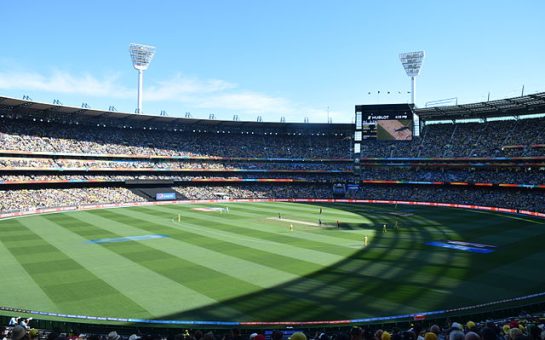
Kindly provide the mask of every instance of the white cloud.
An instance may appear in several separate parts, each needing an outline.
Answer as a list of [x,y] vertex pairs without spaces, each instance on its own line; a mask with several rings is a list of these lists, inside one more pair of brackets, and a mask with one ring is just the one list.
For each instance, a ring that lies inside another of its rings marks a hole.
[[[228,111],[234,114],[284,116],[290,121],[302,121],[304,117],[309,117],[311,122],[327,122],[327,108],[319,109],[296,103],[288,98],[242,89],[237,84],[219,79],[201,79],[177,74],[171,78],[151,84],[145,84],[144,100],[148,102],[181,104],[189,111],[193,110],[202,111]],[[30,72],[0,72],[0,89],[11,90],[22,90],[26,93],[39,92],[44,92],[62,95],[81,95],[83,100],[92,97],[107,100],[111,99],[128,100],[136,97],[136,89],[132,89],[122,85],[118,75],[111,75],[99,78],[89,74],[76,75],[63,71],[55,71],[48,75]],[[336,122],[342,120],[343,114],[331,110],[328,115]]]
[[305,117],[309,117],[310,123],[324,123],[328,122],[328,117],[334,123],[347,122],[347,113],[342,113],[342,112],[329,109],[329,111],[327,107],[322,109],[322,108],[318,109],[314,108],[302,108],[299,114]]
[[80,94],[84,96],[88,96],[118,98],[125,98],[133,95],[135,92],[123,87],[118,84],[118,75],[110,76],[103,79],[98,79],[91,75],[85,74],[81,76],[77,76],[61,71],[54,71],[51,75],[47,76],[38,73],[24,72],[0,72],[0,89],[14,89],[28,91],[40,91],[63,94]]
[[192,96],[207,95],[224,91],[236,88],[236,84],[231,83],[221,80],[211,79],[213,80],[202,80],[194,78],[185,77],[179,74],[170,79],[158,82],[157,85],[152,84],[146,88],[146,100],[156,101],[171,100],[184,102],[190,99]]
[[199,98],[195,104],[197,107],[202,108],[221,109],[244,112],[247,113],[274,112],[284,112],[292,110],[292,104],[285,98],[271,96],[259,93],[245,91],[240,92],[224,93],[215,94],[211,96],[203,97]]

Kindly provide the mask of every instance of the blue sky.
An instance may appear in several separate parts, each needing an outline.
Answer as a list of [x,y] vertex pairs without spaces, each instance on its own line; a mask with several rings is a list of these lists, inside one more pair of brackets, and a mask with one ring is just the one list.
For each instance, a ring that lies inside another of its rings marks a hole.
[[429,101],[455,97],[462,103],[486,100],[489,91],[491,100],[520,95],[523,84],[527,93],[545,91],[545,19],[545,2],[541,0],[507,1],[503,0],[411,1],[234,0],[168,1],[113,0],[71,1],[0,0],[2,43],[0,55],[0,95],[21,98],[26,94],[36,101],[49,102],[58,99],[65,105],[80,106],[84,101],[93,108],[106,110],[111,105],[124,112],[133,112],[136,107],[137,72],[132,68],[128,48],[131,41],[156,46],[156,55],[144,77],[144,113],[156,115],[163,109],[171,116],[182,116],[189,111],[193,117],[208,118],[211,113],[218,119],[231,119],[235,113],[242,120],[255,120],[259,114],[266,121],[279,121],[283,115],[288,121],[326,122],[328,113],[334,122],[351,122],[356,104],[408,102],[410,83],[398,59],[398,53],[423,50],[427,53],[417,83],[416,104],[421,107]]

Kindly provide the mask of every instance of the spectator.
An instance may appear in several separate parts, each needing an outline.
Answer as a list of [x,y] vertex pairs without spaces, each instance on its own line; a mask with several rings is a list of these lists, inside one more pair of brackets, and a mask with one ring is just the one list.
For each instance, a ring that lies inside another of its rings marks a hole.
[[22,318],[19,317],[14,317],[10,318],[10,320],[8,324],[8,326],[13,327],[19,324],[19,320]]
[[30,317],[29,318],[23,319],[22,318],[19,322],[19,326],[20,325],[26,329],[30,329],[29,325],[30,321],[34,318]]
[[23,326],[19,325],[14,326],[11,331],[11,335],[10,339],[13,340],[20,340],[24,338],[27,335],[26,330]]
[[465,336],[465,340],[481,340],[481,336],[475,332],[471,331],[469,331]]
[[307,339],[306,335],[302,332],[295,332],[290,336],[288,340],[307,340]]
[[463,340],[465,339],[465,335],[464,335],[463,331],[460,330],[456,328],[452,328],[454,329],[449,333],[449,340]]

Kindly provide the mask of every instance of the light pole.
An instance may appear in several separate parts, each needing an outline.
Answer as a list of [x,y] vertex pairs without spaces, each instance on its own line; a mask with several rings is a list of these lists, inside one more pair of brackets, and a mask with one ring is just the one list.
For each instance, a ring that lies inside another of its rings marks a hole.
[[425,54],[424,51],[415,52],[403,53],[399,55],[402,64],[407,74],[411,79],[411,104],[415,104],[415,79],[418,75],[420,71]]
[[[416,83],[415,79],[419,74],[425,54],[424,51],[418,51],[416,52],[403,53],[399,55],[401,62],[405,70],[407,75],[411,78],[411,104],[415,105],[415,99]],[[414,125],[413,130],[415,136],[420,136],[420,126],[419,117],[413,112],[413,121]]]
[[129,49],[132,61],[133,66],[138,72],[138,94],[137,113],[142,113],[143,77],[143,71],[147,69],[155,53],[155,47],[146,45],[131,43]]

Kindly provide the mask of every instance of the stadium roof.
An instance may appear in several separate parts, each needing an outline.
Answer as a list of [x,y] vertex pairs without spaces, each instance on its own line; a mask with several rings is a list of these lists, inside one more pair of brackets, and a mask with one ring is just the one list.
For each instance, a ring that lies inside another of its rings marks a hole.
[[[183,118],[107,111],[35,102],[6,97],[0,97],[0,111],[7,111],[37,118],[54,115],[58,118],[90,120],[97,118],[116,120],[125,124],[136,123],[168,124],[200,127],[221,128],[269,128],[277,130],[307,128],[316,129],[325,128],[343,130],[353,130],[355,126],[351,123],[334,124],[322,123],[302,123],[268,122],[222,120],[191,118]],[[517,116],[524,115],[545,113],[545,92],[529,95],[483,102],[460,105],[440,106],[425,108],[416,108],[415,111],[423,121],[447,120]]]
[[201,127],[220,128],[267,128],[279,130],[286,129],[302,129],[306,128],[317,129],[331,129],[347,131],[354,129],[354,124],[344,123],[339,124],[317,123],[264,122],[229,120],[222,120],[191,118],[182,118],[174,117],[139,114],[124,113],[115,111],[105,111],[88,108],[71,107],[62,105],[42,103],[6,97],[0,97],[0,112],[4,111],[17,114],[31,118],[46,118],[49,116],[61,117],[65,119],[84,120],[88,121],[94,118],[108,119],[120,122],[129,125],[132,123],[144,124],[148,123],[153,124],[165,124]]
[[545,113],[545,92],[528,95],[491,101],[460,105],[444,106],[440,106],[416,109],[415,113],[419,115],[420,119],[425,121],[442,120],[455,120],[460,119],[483,118],[511,116],[515,116]]

